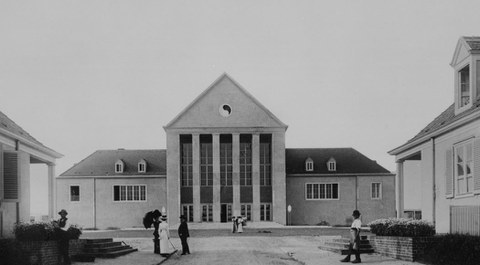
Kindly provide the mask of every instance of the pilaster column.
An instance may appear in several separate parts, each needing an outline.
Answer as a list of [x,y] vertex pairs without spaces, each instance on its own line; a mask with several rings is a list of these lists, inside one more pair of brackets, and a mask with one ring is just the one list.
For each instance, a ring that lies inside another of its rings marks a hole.
[[233,203],[232,207],[233,215],[236,216],[240,215],[241,211],[240,204],[240,166],[239,162],[240,152],[240,134],[236,133],[232,135],[232,189]]
[[194,222],[201,222],[201,216],[200,193],[200,141],[199,134],[192,134],[192,158],[193,188],[193,208]]
[[256,222],[260,220],[260,138],[259,134],[253,134],[252,137],[252,193],[253,197],[252,214],[252,220]]
[[53,164],[48,164],[48,215],[50,219],[52,219],[56,217],[55,213],[56,211],[56,191],[55,170],[55,164],[51,163]]
[[213,222],[221,222],[220,213],[221,209],[220,200],[220,134],[216,133],[212,135],[213,161]]
[[395,179],[396,202],[397,219],[403,217],[404,207],[404,182],[403,161],[397,161],[397,173]]

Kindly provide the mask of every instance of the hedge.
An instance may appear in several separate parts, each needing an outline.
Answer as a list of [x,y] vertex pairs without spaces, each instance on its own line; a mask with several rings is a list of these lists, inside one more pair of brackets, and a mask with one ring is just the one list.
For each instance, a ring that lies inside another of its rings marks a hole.
[[430,223],[426,221],[420,220],[416,220],[401,218],[391,218],[387,219],[378,219],[369,223],[368,225],[370,228],[372,233],[376,234],[378,236],[391,236],[410,237],[414,237],[431,236],[435,234],[435,230],[434,226]]
[[424,255],[422,261],[428,264],[457,265],[478,265],[480,262],[480,236],[476,236],[459,234],[447,234],[445,235],[436,235],[433,243],[428,245],[427,246],[424,251]]
[[[39,241],[48,240],[71,239],[78,239],[82,232],[80,228],[75,225],[71,225],[67,230],[66,234],[62,233],[63,231],[58,226],[56,222],[34,222],[32,223],[19,223],[15,225],[14,230],[14,234],[16,239],[22,241]],[[63,238],[65,234],[68,238]]]

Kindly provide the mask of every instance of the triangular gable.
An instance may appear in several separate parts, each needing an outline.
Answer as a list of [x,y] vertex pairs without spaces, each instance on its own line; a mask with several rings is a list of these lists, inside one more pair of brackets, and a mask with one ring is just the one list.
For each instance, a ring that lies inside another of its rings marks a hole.
[[464,37],[462,37],[458,40],[457,44],[452,60],[450,64],[453,68],[454,67],[458,64],[463,61],[470,55],[470,51],[471,49]]
[[[214,127],[256,127],[287,128],[287,126],[276,117],[258,101],[228,75],[224,73],[203,92],[179,114],[170,123],[165,126],[166,129],[171,128],[191,128]],[[224,108],[228,108],[228,113],[224,116]]]

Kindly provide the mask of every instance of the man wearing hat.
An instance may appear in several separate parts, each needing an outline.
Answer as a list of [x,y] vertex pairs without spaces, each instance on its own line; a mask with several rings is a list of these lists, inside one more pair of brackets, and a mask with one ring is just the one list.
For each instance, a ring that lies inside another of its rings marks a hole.
[[59,249],[60,253],[63,258],[64,265],[65,264],[71,264],[71,262],[69,256],[69,240],[67,231],[68,229],[67,223],[68,217],[67,219],[68,212],[64,209],[57,213],[62,217],[55,223],[57,223],[60,230],[58,231],[60,236]]
[[350,232],[351,238],[350,236],[349,253],[343,260],[342,258],[341,262],[350,262],[350,257],[352,253],[352,251],[355,255],[355,260],[351,262],[354,263],[361,263],[360,254],[360,232],[361,226],[362,224],[360,218],[359,220],[360,214],[359,210],[354,210],[352,214],[352,215],[354,219],[351,226]]
[[190,254],[189,246],[188,245],[187,238],[189,237],[189,233],[188,226],[186,221],[186,217],[183,215],[180,216],[181,222],[181,223],[178,229],[178,234],[181,240],[182,246],[182,255],[189,254]]

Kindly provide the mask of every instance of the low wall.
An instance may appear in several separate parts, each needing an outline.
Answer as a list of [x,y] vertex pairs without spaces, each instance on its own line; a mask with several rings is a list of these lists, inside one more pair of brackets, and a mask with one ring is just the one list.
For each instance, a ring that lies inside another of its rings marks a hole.
[[[54,265],[59,264],[59,259],[60,255],[59,248],[59,241],[31,241],[29,242],[19,242],[20,247],[22,252],[28,259],[30,264],[41,265]],[[80,239],[76,240],[69,240],[69,254],[70,256],[82,253],[84,247],[86,243],[86,239]]]
[[425,248],[428,244],[433,242],[434,238],[432,237],[402,237],[380,236],[370,236],[370,242],[375,252],[381,255],[407,261],[415,261],[422,257]]

